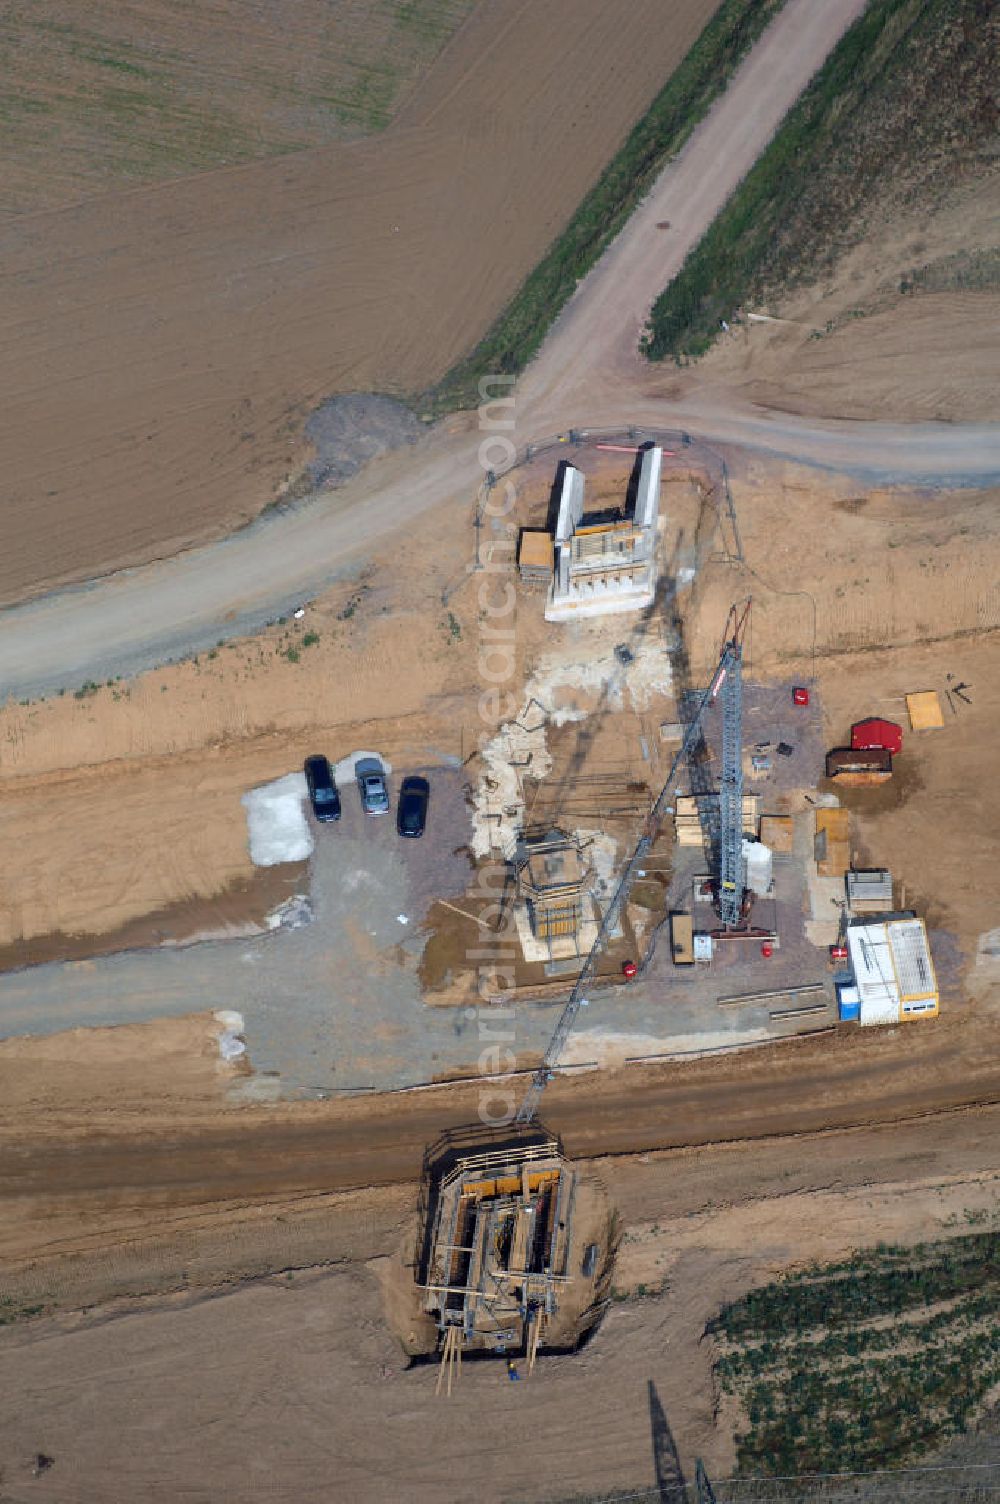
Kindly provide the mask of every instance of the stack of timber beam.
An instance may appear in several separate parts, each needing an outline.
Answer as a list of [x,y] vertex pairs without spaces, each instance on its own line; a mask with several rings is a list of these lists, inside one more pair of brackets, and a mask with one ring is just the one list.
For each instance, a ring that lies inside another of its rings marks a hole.
[[849,811],[841,807],[835,808],[816,808],[815,815],[814,855],[819,876],[841,876],[849,869],[850,861]]
[[[719,794],[703,796],[677,796],[675,803],[675,839],[679,846],[700,847],[705,845],[705,833],[699,813],[699,804],[707,808],[709,820],[718,821]],[[752,838],[756,837],[758,824],[760,798],[756,795],[743,795],[743,831],[745,836]]]
[[521,530],[518,559],[520,578],[526,585],[547,586],[551,579],[553,570],[554,547],[552,535],[546,531],[526,529]]

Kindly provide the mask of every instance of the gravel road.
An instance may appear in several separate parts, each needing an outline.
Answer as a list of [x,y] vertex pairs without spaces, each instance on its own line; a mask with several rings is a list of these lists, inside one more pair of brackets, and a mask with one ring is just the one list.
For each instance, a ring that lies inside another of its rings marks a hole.
[[[51,963],[0,976],[0,1037],[50,1034],[81,1027],[105,1027],[224,1008],[242,1013],[256,1092],[270,1077],[285,1095],[327,1096],[355,1090],[388,1090],[425,1083],[452,1073],[490,1070],[479,1061],[490,1037],[507,1042],[524,1067],[532,1065],[548,1044],[563,1001],[520,1003],[512,1020],[499,1025],[473,1008],[424,1006],[417,968],[426,938],[420,927],[435,897],[459,900],[467,884],[469,823],[460,773],[431,770],[432,804],[427,834],[421,841],[401,841],[392,818],[364,817],[354,788],[344,790],[344,816],[339,825],[318,829],[311,867],[312,923],[256,938],[206,942],[181,949],[137,950],[79,962]],[[594,994],[576,1033],[570,1058],[582,1064],[603,1057],[604,1048],[619,1056],[754,1040],[769,1034],[768,1007],[719,1010],[713,997],[726,987],[723,976],[676,978],[666,945],[660,945],[644,981]],[[774,984],[767,962],[760,963],[766,982]]]

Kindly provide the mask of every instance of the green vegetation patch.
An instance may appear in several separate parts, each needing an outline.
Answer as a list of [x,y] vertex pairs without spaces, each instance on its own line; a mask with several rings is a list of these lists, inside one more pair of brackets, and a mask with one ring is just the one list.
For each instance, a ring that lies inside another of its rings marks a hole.
[[1000,35],[993,0],[871,0],[865,12],[847,32],[787,118],[771,144],[654,305],[642,349],[654,361],[669,357],[681,362],[702,355],[737,309],[819,275],[845,247],[860,238],[873,208],[894,198],[902,202],[944,192],[973,162],[977,151],[998,129]]
[[736,1439],[741,1473],[783,1475],[901,1465],[965,1429],[983,1399],[1000,1378],[1000,1232],[990,1231],[911,1248],[879,1247],[848,1262],[817,1268],[753,1291],[727,1307],[708,1328],[723,1348],[715,1369],[720,1388],[740,1398],[747,1427]]
[[423,402],[435,412],[477,405],[479,379],[486,374],[518,373],[538,349],[548,329],[577,286],[625,224],[670,157],[675,155],[725,86],[745,54],[780,8],[785,0],[726,0],[579,207],[566,227],[476,349],[449,372]]
[[994,291],[1000,287],[1000,247],[974,251],[964,250],[914,269],[903,277],[898,288],[901,293],[923,292],[978,291]]
[[21,1320],[31,1319],[45,1313],[46,1306],[42,1304],[17,1305],[11,1298],[1,1298],[0,1303],[0,1326],[13,1324]]

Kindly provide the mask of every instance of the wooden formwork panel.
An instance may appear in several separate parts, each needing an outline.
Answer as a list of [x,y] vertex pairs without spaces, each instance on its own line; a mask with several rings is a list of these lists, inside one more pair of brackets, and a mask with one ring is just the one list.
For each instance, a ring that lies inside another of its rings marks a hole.
[[934,729],[943,727],[944,719],[939,697],[936,691],[931,690],[906,695],[906,704],[912,730]]

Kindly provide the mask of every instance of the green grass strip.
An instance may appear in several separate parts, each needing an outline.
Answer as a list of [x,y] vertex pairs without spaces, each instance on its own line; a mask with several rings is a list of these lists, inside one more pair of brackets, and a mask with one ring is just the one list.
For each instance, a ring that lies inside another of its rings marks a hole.
[[537,351],[548,330],[580,281],[619,233],[670,157],[676,154],[728,82],[743,57],[783,5],[784,0],[724,0],[715,15],[574,214],[567,226],[474,351],[449,371],[438,386],[421,398],[424,411],[440,412],[478,405],[478,381],[486,374],[517,374]]

